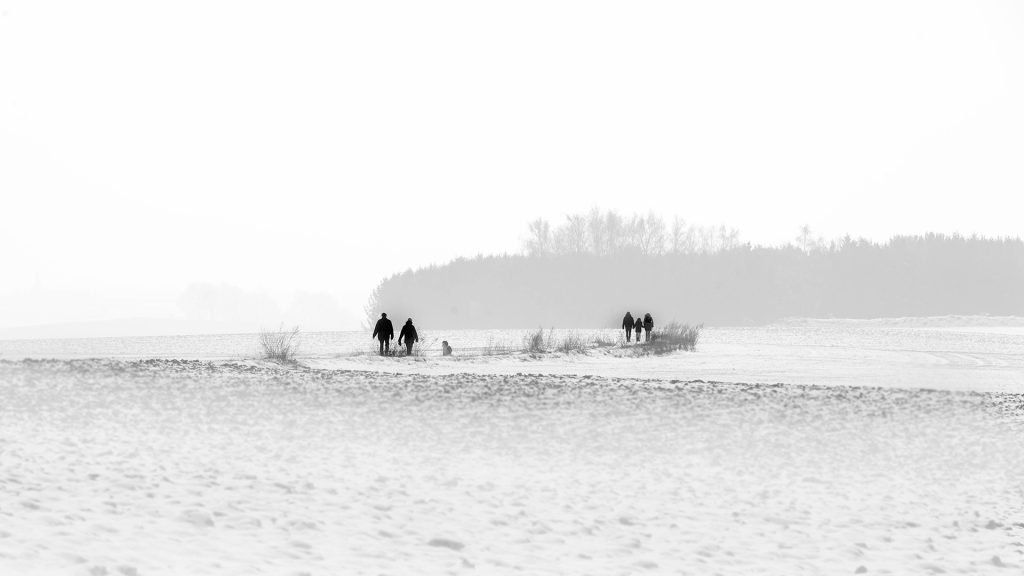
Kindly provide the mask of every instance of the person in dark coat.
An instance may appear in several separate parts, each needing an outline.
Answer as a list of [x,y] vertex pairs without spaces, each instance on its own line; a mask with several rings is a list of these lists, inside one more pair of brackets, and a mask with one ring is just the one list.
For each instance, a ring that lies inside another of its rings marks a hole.
[[627,312],[624,317],[622,321],[622,328],[625,329],[627,342],[631,341],[631,337],[634,327],[634,320],[630,312]]
[[636,342],[640,342],[642,327],[643,329],[643,321],[641,317],[637,317],[634,324],[635,335],[636,337]]
[[412,322],[411,318],[409,318],[401,330],[398,340],[399,347],[401,346],[404,339],[407,350],[407,355],[412,355],[414,342],[418,342],[418,334]]
[[[650,313],[645,313],[643,321],[643,326],[645,333],[645,341],[650,341],[650,333],[654,326],[653,318]],[[639,332],[638,337],[639,339]]]
[[394,332],[392,322],[387,318],[386,313],[382,313],[380,319],[376,322],[373,333],[372,338],[377,338],[380,346],[380,355],[385,355],[389,350],[390,340],[394,340]]

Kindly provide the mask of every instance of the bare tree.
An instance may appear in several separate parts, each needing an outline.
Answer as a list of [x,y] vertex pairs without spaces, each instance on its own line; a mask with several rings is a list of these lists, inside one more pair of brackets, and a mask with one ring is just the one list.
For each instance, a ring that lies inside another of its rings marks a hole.
[[585,217],[578,214],[568,215],[563,229],[567,252],[573,254],[579,254],[587,252],[587,225]]
[[681,253],[683,246],[685,231],[685,221],[676,214],[673,219],[669,234],[669,251],[672,253]]
[[729,228],[727,229],[725,225],[720,225],[718,231],[718,250],[725,251],[736,248],[739,244],[739,231],[734,228]]
[[604,217],[598,208],[594,206],[587,217],[587,227],[589,244],[589,248],[591,252],[598,255],[602,255],[606,253],[607,243],[607,234]]
[[809,252],[809,249],[811,240],[811,227],[807,224],[805,224],[800,227],[800,232],[796,239],[798,248],[799,248],[805,252]]
[[652,255],[661,253],[664,248],[665,232],[665,226],[663,221],[652,212],[645,217],[641,216],[635,216],[632,221],[632,225],[636,239],[636,245],[642,254],[647,255]]
[[648,212],[647,223],[648,241],[649,247],[645,253],[651,255],[657,255],[664,252],[666,239],[666,227],[663,219],[652,212]]
[[567,236],[565,229],[565,226],[560,226],[554,230],[552,234],[552,254],[559,255],[563,255],[569,252]]
[[683,238],[682,252],[689,254],[694,254],[698,252],[700,240],[699,230],[695,225],[687,226]]
[[822,250],[825,246],[825,242],[823,238],[814,235],[809,225],[805,224],[800,227],[799,235],[796,237],[797,247],[809,254],[815,251]]
[[624,242],[627,232],[624,218],[615,211],[608,211],[605,215],[605,230],[607,246],[606,251],[608,254],[620,251],[624,248]]
[[700,253],[709,254],[715,252],[715,230],[711,227],[698,227],[695,231],[696,243],[695,252]]
[[542,218],[538,218],[528,224],[529,236],[526,242],[526,250],[528,254],[532,256],[550,254],[553,250],[553,240],[550,228],[550,224]]
[[638,250],[640,245],[640,237],[645,233],[646,223],[643,218],[633,213],[625,223],[623,236],[621,244],[623,250]]

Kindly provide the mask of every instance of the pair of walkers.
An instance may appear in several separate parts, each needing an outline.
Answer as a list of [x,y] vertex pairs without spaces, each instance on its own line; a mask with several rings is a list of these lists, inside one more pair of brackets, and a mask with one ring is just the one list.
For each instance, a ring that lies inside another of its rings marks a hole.
[[[373,333],[372,338],[376,338],[379,342],[379,351],[380,355],[390,355],[390,341],[394,339],[394,331],[392,323],[387,317],[386,313],[382,313],[380,319],[376,322]],[[418,342],[418,335],[411,318],[409,318],[400,332],[397,345],[402,346],[404,339],[406,348],[406,355],[412,355],[414,343]]]
[[642,318],[638,316],[635,320],[629,311],[624,316],[622,323],[622,327],[626,333],[626,338],[627,342],[631,342],[631,336],[635,330],[636,342],[640,343],[641,333],[643,329],[645,341],[649,341],[651,331],[654,325],[653,317],[650,313],[646,313]]

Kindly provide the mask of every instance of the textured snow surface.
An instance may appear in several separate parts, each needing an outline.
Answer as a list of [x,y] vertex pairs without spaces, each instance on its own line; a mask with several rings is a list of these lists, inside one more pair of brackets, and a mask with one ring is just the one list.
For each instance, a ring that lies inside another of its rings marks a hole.
[[1024,399],[1018,394],[785,385],[751,385],[553,375],[396,374],[184,361],[61,360],[0,363],[0,574],[716,574],[1019,574],[1024,568]]

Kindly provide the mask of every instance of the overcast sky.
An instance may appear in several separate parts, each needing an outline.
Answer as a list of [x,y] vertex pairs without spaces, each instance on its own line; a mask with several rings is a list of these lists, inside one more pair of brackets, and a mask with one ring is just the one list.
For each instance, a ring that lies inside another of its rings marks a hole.
[[369,291],[388,274],[462,256],[518,250],[529,219],[599,208],[678,215],[696,223],[734,225],[753,243],[785,243],[806,223],[827,238],[847,233],[883,240],[893,234],[937,231],[1019,236],[1024,232],[1016,200],[1024,191],[1024,5],[1019,1],[742,2],[494,2],[46,1],[0,1],[0,327],[179,314],[180,295],[198,282],[272,296],[284,310],[297,293],[330,294],[345,312],[338,328],[356,328]]

